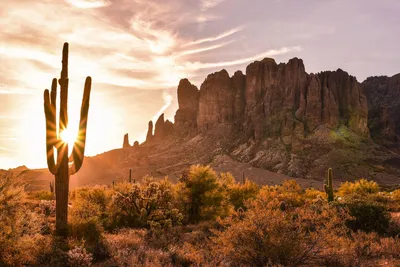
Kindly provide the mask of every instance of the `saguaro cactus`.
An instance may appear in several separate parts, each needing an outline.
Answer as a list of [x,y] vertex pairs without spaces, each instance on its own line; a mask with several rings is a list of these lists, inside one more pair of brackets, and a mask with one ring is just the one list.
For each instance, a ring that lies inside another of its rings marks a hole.
[[[61,76],[59,80],[60,90],[59,124],[57,128],[56,111],[57,79],[53,79],[50,93],[47,88],[44,92],[44,107],[46,123],[46,140],[47,162],[49,170],[55,177],[56,207],[56,234],[60,236],[67,236],[67,230],[68,204],[69,182],[70,176],[78,172],[82,165],[84,157],[84,153],[86,140],[87,124],[91,86],[91,77],[87,77],[85,83],[80,116],[79,132],[73,146],[72,154],[68,156],[68,143],[60,138],[62,132],[68,128],[68,86],[69,82],[68,75],[68,43],[64,43],[62,55],[62,65]],[[57,161],[55,161],[54,154],[54,147],[57,151]]]
[[132,183],[132,169],[130,169],[129,172],[129,183]]
[[326,193],[328,197],[328,202],[330,202],[334,200],[333,185],[333,175],[331,167],[330,169],[329,167],[327,177],[327,181],[324,182],[324,190]]
[[52,182],[50,182],[49,187],[50,185],[50,190],[51,194],[54,194],[54,183]]

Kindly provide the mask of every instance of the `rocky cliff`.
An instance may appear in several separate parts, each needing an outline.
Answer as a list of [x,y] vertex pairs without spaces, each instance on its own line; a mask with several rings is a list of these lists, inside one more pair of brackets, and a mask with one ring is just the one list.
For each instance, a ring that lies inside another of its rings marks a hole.
[[400,111],[400,73],[391,77],[383,76],[368,77],[362,84],[365,93],[368,100],[369,118],[369,126],[371,130],[371,136],[375,141],[388,147],[400,153],[399,145],[400,125],[400,118],[398,115]]
[[[361,136],[369,137],[369,130],[367,124],[368,111],[366,96],[362,93],[361,86],[354,77],[339,69],[333,72],[323,72],[316,74],[307,74],[302,59],[295,58],[286,63],[277,64],[273,59],[267,58],[261,61],[257,61],[247,66],[245,75],[238,70],[231,78],[226,70],[208,75],[199,90],[186,79],[181,80],[178,89],[178,96],[179,108],[175,116],[176,125],[188,124],[199,131],[204,133],[216,126],[223,124],[229,126],[235,131],[244,131],[246,138],[252,138],[259,141],[265,138],[278,138],[286,144],[290,144],[295,140],[301,140],[311,134],[322,125],[334,130],[342,124]],[[181,127],[177,127],[178,132]]]

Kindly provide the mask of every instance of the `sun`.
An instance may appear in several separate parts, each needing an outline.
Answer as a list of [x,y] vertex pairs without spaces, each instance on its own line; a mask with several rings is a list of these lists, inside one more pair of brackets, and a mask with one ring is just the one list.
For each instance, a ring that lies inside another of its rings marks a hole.
[[72,146],[76,140],[76,135],[72,134],[70,130],[69,129],[65,129],[61,132],[60,133],[60,137],[62,141],[67,142],[69,146]]

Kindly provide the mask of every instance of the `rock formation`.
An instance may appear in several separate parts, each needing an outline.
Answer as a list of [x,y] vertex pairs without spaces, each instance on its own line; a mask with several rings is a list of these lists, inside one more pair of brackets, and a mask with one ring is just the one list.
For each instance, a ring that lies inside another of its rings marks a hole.
[[161,114],[157,120],[155,126],[154,135],[154,139],[157,140],[162,140],[169,135],[172,134],[173,128],[173,123],[168,120],[164,121],[164,114]]
[[200,91],[186,79],[181,80],[178,89],[178,98],[179,108],[175,116],[175,130],[180,131],[183,125],[188,125],[204,133],[218,125],[232,126],[236,132],[240,132],[244,129],[245,137],[258,140],[265,138],[276,138],[281,140],[286,144],[290,144],[297,139],[301,140],[314,132],[321,125],[334,130],[342,124],[361,136],[368,137],[369,133],[367,122],[367,102],[360,85],[355,78],[342,70],[322,72],[317,74],[307,74],[302,59],[294,58],[287,63],[277,64],[273,59],[267,58],[263,60],[251,63],[246,69],[246,75],[238,71],[231,78],[225,69],[209,75],[200,87]]
[[129,136],[127,132],[124,136],[123,147],[124,148],[130,147],[129,138]]
[[151,121],[149,121],[148,126],[148,131],[146,137],[146,142],[151,142],[151,141],[153,138],[153,122]]
[[232,87],[232,83],[227,70],[223,70],[209,75],[208,76],[201,86],[199,96],[199,106],[197,118],[197,126],[200,131],[205,131],[215,125],[233,122],[234,116],[235,93]]
[[[400,117],[395,116],[400,110],[400,75],[391,78],[381,77],[368,79],[362,85],[352,76],[340,69],[315,73],[307,73],[302,60],[297,58],[290,59],[287,63],[276,63],[271,57],[248,64],[245,74],[238,70],[231,77],[225,69],[209,75],[200,86],[200,90],[186,79],[181,80],[177,89],[178,106],[173,123],[165,119],[162,113],[154,124],[150,121],[146,141],[140,151],[153,150],[164,151],[157,155],[157,163],[170,161],[173,154],[175,164],[173,169],[192,164],[213,162],[216,156],[225,155],[243,163],[291,176],[312,179],[321,177],[327,168],[332,167],[339,176],[348,177],[368,177],[383,179],[380,173],[375,172],[371,162],[387,162],[395,166],[398,159],[392,159],[393,155],[372,141],[371,137],[378,143],[395,150],[399,148],[397,140],[400,129]],[[187,162],[187,154],[191,154],[194,160]],[[367,92],[368,100],[372,99],[368,105],[364,90]],[[396,173],[395,169],[387,172]]]
[[400,134],[400,117],[396,115],[400,113],[400,73],[391,77],[383,76],[368,77],[362,84],[365,94],[368,100],[368,108],[369,112],[368,121],[371,132],[371,136],[376,142],[392,148],[398,148],[398,137]]
[[196,86],[192,84],[186,79],[182,79],[179,84],[177,91],[178,103],[179,107],[176,113],[174,120],[175,121],[174,125],[178,132],[182,132],[193,129],[197,127],[197,116],[199,101],[199,91]]
[[139,142],[137,141],[135,141],[133,145],[134,148],[138,148],[139,146]]

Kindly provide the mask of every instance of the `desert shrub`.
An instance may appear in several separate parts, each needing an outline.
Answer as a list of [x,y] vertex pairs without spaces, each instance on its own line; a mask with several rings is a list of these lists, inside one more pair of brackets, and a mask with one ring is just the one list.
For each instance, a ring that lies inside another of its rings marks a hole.
[[230,221],[232,219],[226,219],[226,230],[216,231],[216,237],[212,238],[213,246],[214,263],[229,266],[276,266],[280,264],[284,266],[301,266],[307,264],[318,266],[318,261],[322,251],[326,244],[332,242],[334,236],[343,234],[346,230],[343,220],[347,216],[345,212],[330,206],[324,201],[306,205],[307,208],[295,208],[289,211],[283,211],[279,209],[280,201],[272,200],[267,203],[262,198],[261,201],[255,200],[251,204],[243,219]]
[[179,225],[183,218],[178,209],[174,207],[174,189],[171,183],[166,179],[159,182],[153,182],[149,179],[145,179],[145,184],[134,183],[129,190],[122,191],[118,191],[114,194],[111,206],[112,212],[112,228],[124,226],[131,227],[148,227],[154,231],[158,231],[164,228],[168,228],[174,225]]
[[54,193],[53,195],[50,191],[46,191],[42,190],[44,191],[36,191],[29,193],[29,197],[34,199],[41,200],[53,200],[54,198]]
[[[110,214],[108,208],[112,201],[112,191],[104,187],[96,186],[92,188],[82,188],[74,190],[71,193],[72,205],[70,213],[71,229],[77,237],[83,235],[77,233],[78,229],[80,231],[84,230],[86,224],[88,229],[92,229],[87,233],[93,233],[95,238],[97,234],[95,234],[97,231],[102,232],[102,230],[108,223],[110,219]],[[90,241],[93,238],[89,237]]]
[[54,200],[41,200],[39,204],[39,209],[41,214],[45,215],[47,217],[56,215],[55,214],[56,208],[56,204]]
[[23,190],[23,186],[17,178],[8,176],[4,176],[0,178],[0,265],[7,263],[10,252],[11,254],[12,247],[19,239],[23,232],[22,226],[16,223],[19,218],[23,213],[23,207],[20,202],[24,194]]
[[73,199],[78,200],[84,200],[91,203],[98,205],[103,211],[111,200],[111,191],[104,187],[100,186],[94,186],[96,187],[88,188],[83,188],[75,190],[75,195]]
[[390,210],[396,211],[400,211],[400,188],[389,193],[388,192],[390,201],[389,202],[389,206]]
[[108,257],[108,252],[105,248],[103,235],[104,229],[104,224],[108,223],[109,215],[106,209],[111,201],[111,193],[107,188],[97,186],[92,188],[85,188],[74,190],[72,206],[69,215],[69,232],[71,237],[77,240],[85,240],[85,249],[97,260],[103,259]]
[[221,183],[225,190],[229,203],[233,205],[235,210],[239,208],[245,209],[245,201],[250,200],[248,199],[253,199],[257,196],[259,189],[258,185],[251,181],[246,180],[244,184],[236,183],[234,177],[229,173],[221,173],[220,176]]
[[226,216],[230,211],[230,207],[226,195],[226,191],[216,173],[208,166],[203,166],[197,165],[191,167],[188,175],[182,178],[177,186],[182,210],[186,216],[186,221],[190,223],[195,223],[206,220],[211,220],[216,218],[219,216]]
[[390,215],[384,205],[366,197],[364,198],[357,198],[347,199],[340,203],[339,205],[347,207],[349,211],[349,213],[352,217],[345,222],[347,226],[354,231],[375,232],[382,234],[386,233],[388,229],[390,220]]
[[303,191],[300,185],[294,180],[288,180],[284,181],[282,185],[270,186],[263,186],[259,193],[258,201],[264,201],[264,204],[267,205],[267,203],[275,199],[285,203],[285,206],[294,208],[299,207],[303,205],[305,201],[303,195]]
[[118,266],[173,266],[172,259],[170,252],[152,248],[146,246],[144,239],[146,234],[146,230],[132,230],[124,229],[112,235],[107,235],[107,245],[112,257]]
[[23,207],[17,214],[12,225],[12,232],[1,233],[2,237],[2,246],[0,249],[0,266],[12,266],[35,265],[37,256],[39,255],[44,246],[43,243],[45,243],[49,236],[44,236],[41,234],[43,231],[43,220],[44,216],[35,213]]
[[373,194],[378,193],[380,189],[378,184],[374,181],[369,181],[365,179],[361,179],[354,182],[346,182],[342,184],[341,185],[338,190],[338,194],[341,196],[364,195],[367,194]]
[[42,246],[39,254],[37,258],[36,266],[50,266],[59,267],[68,266],[68,255],[67,253],[70,248],[69,240],[65,240],[62,238],[57,237],[53,237],[46,240],[48,242],[43,246]]
[[398,190],[395,190],[391,192],[391,196],[393,200],[398,201],[400,202],[400,189],[396,189]]
[[308,188],[305,190],[304,197],[306,199],[326,199],[326,193],[316,189],[312,188]]
[[67,256],[68,254],[68,266],[73,267],[81,267],[92,266],[93,256],[92,254],[87,252],[85,248],[82,246],[78,246],[68,251]]

